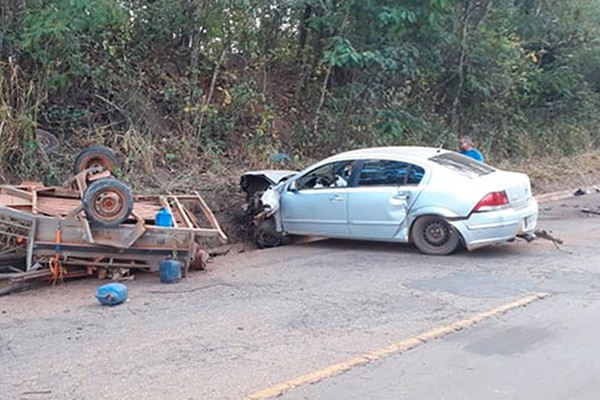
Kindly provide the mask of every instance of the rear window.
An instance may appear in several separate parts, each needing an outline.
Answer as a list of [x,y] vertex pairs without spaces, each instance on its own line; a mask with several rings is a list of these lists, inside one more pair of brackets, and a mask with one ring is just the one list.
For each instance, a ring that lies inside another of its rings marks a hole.
[[444,153],[430,158],[430,160],[438,164],[466,175],[475,175],[480,176],[489,174],[495,171],[493,167],[457,153]]

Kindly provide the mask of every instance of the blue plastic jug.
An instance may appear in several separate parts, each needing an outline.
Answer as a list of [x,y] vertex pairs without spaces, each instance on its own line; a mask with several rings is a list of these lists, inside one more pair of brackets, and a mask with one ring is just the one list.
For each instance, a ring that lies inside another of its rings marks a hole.
[[159,266],[160,274],[160,279],[162,283],[176,283],[180,281],[181,277],[181,264],[178,260],[170,259],[166,259],[161,262]]
[[123,302],[127,299],[127,288],[125,285],[118,283],[111,283],[99,287],[96,293],[96,297],[101,304],[111,306],[117,305]]
[[155,218],[155,222],[157,226],[168,227],[172,227],[173,225],[173,217],[171,213],[164,207],[161,207]]

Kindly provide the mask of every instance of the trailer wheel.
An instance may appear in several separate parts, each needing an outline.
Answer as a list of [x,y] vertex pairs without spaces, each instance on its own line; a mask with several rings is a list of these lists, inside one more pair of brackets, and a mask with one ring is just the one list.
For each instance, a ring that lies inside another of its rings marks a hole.
[[101,167],[106,170],[113,172],[118,168],[118,161],[114,153],[109,148],[102,146],[92,146],[81,151],[76,158],[73,167],[74,174],[78,174],[86,169],[94,167]]
[[35,129],[35,140],[37,144],[38,148],[46,154],[55,152],[60,146],[60,142],[58,138],[54,135],[46,130],[40,129]]
[[96,181],[90,184],[83,195],[82,201],[85,214],[89,221],[94,225],[100,227],[114,227],[125,221],[131,213],[133,208],[133,196],[129,187],[117,179],[111,178],[104,178]]

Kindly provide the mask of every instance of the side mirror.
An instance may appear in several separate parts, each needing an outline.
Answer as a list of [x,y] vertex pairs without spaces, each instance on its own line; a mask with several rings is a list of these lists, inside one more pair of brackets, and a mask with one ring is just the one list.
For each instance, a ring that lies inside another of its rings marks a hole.
[[291,182],[288,187],[288,191],[295,192],[299,191],[297,181],[295,181],[295,180]]

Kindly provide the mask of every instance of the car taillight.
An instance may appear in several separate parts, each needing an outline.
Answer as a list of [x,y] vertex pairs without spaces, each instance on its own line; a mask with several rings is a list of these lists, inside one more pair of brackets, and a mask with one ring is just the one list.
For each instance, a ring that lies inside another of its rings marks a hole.
[[501,191],[499,192],[495,192],[489,193],[482,198],[473,209],[472,212],[482,212],[491,211],[499,209],[504,208],[509,204],[509,200],[505,191]]

